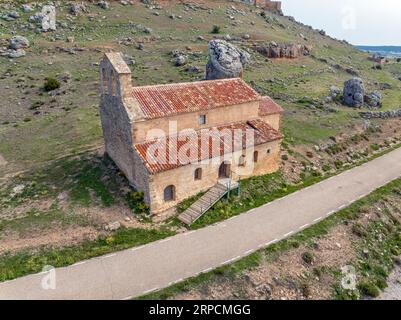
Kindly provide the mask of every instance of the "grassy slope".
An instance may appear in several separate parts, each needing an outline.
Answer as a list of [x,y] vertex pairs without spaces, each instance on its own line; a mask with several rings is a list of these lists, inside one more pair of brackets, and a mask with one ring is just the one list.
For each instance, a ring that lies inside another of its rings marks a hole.
[[[13,165],[0,169],[0,173],[29,167],[88,146],[102,144],[101,131],[96,109],[98,102],[97,68],[95,64],[101,59],[101,51],[116,50],[132,55],[136,61],[133,71],[134,84],[139,85],[193,80],[203,75],[194,75],[174,66],[169,53],[174,49],[184,50],[188,46],[199,55],[190,55],[190,65],[196,65],[203,69],[207,60],[207,41],[195,40],[200,34],[207,39],[212,39],[210,20],[222,27],[222,34],[228,33],[233,36],[240,36],[246,33],[251,35],[251,41],[238,44],[247,48],[254,42],[274,41],[303,43],[313,47],[313,54],[317,57],[327,59],[327,64],[310,57],[291,61],[266,62],[263,56],[253,53],[253,62],[244,73],[245,80],[254,82],[260,90],[275,97],[285,108],[284,131],[289,142],[313,144],[334,135],[356,121],[352,116],[355,112],[346,108],[335,107],[339,112],[314,111],[296,102],[302,97],[323,98],[331,85],[341,85],[350,75],[341,71],[330,71],[331,65],[338,64],[358,70],[364,78],[369,90],[377,89],[377,83],[384,82],[391,83],[395,89],[384,91],[384,109],[398,107],[401,100],[400,84],[396,78],[401,74],[401,67],[397,65],[386,66],[382,71],[371,70],[372,63],[366,60],[367,54],[358,51],[350,46],[323,36],[284,17],[276,17],[269,25],[250,5],[234,4],[247,12],[245,16],[234,14],[238,23],[233,27],[225,11],[233,4],[226,1],[206,1],[214,9],[210,13],[206,10],[184,11],[182,5],[171,5],[160,10],[160,16],[156,16],[142,4],[125,7],[113,2],[112,10],[106,11],[92,5],[87,5],[95,18],[92,22],[85,16],[73,18],[73,22],[68,22],[65,15],[67,10],[65,6],[58,8],[58,20],[66,22],[76,30],[59,30],[54,34],[40,35],[25,30],[18,33],[28,37],[33,44],[26,57],[10,62],[5,58],[0,59],[0,76],[8,72],[13,76],[0,79],[1,87],[10,89],[0,91],[2,98],[0,111],[1,123],[10,123],[0,125],[0,154]],[[56,106],[51,109],[47,109],[37,116],[28,108],[37,101],[42,101],[47,106],[52,104],[52,98],[38,93],[46,76],[55,76],[67,70],[72,74],[71,90],[57,99]],[[84,47],[88,49],[75,55],[57,52],[56,46],[67,47]],[[145,42],[145,51],[136,50],[135,42],[154,35],[155,41]],[[145,34],[129,24],[130,21],[152,28],[152,35]],[[62,37],[75,36],[75,44],[69,44],[64,41],[50,41],[55,34]],[[117,40],[125,37],[133,37],[134,44],[130,46],[119,45]],[[13,23],[6,23],[0,30],[4,37],[11,32]],[[171,13],[181,15],[182,19],[169,19]],[[304,34],[310,41],[301,40],[299,33]],[[280,80],[273,83],[264,81],[272,78]],[[19,77],[25,77],[23,85],[18,82]],[[23,119],[30,120],[24,124]]]

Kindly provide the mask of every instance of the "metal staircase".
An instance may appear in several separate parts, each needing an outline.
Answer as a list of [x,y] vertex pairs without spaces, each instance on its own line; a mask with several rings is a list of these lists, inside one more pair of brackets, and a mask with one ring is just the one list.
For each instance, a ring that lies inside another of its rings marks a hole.
[[179,220],[188,225],[192,224],[208,211],[211,208],[222,198],[231,191],[239,187],[239,183],[231,180],[232,179],[225,179],[219,181],[216,185],[207,191],[204,195],[188,208],[188,209],[178,216]]

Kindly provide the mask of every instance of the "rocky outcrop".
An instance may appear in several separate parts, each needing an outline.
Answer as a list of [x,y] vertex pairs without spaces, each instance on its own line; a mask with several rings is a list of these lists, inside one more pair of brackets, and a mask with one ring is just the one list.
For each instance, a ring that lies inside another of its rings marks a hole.
[[364,112],[360,112],[360,116],[365,119],[379,118],[380,119],[396,118],[401,117],[401,108],[394,110],[383,111],[379,112],[370,111]]
[[274,42],[270,42],[269,44],[261,46],[255,46],[255,50],[261,54],[269,58],[287,58],[292,59],[297,58],[303,56],[307,56],[311,54],[311,49],[305,45],[293,44],[278,44]]
[[362,79],[358,78],[354,78],[349,80],[344,83],[343,97],[343,101],[345,105],[352,107],[356,107],[356,108],[360,107],[364,104],[365,88]]
[[343,102],[345,105],[358,108],[364,105],[371,108],[380,108],[382,105],[382,94],[378,91],[373,91],[372,93],[366,94],[364,84],[362,79],[356,77],[345,82],[344,86],[343,97]]
[[206,68],[206,79],[208,80],[230,78],[240,77],[242,75],[243,67],[249,63],[250,57],[249,53],[236,47],[233,45],[223,40],[213,40],[209,42],[209,59]]

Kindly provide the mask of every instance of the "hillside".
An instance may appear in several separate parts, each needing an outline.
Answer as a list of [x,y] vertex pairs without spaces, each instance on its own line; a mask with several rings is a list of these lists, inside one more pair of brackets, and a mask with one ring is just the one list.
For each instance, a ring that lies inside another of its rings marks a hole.
[[[267,18],[262,17],[259,10],[249,5],[224,1],[201,1],[196,5],[186,5],[176,1],[161,1],[159,6],[146,6],[140,3],[124,6],[114,1],[108,11],[93,4],[86,4],[87,12],[76,16],[68,15],[69,5],[63,2],[57,8],[59,27],[57,31],[44,34],[27,29],[26,21],[32,13],[21,13],[21,18],[10,22],[2,21],[0,28],[3,40],[14,34],[24,35],[32,42],[26,57],[12,60],[1,57],[0,62],[1,86],[0,131],[1,139],[0,154],[8,163],[7,167],[0,167],[2,173],[25,169],[30,166],[93,146],[99,146],[102,142],[97,108],[99,91],[98,86],[97,64],[103,52],[111,50],[120,51],[132,57],[136,61],[133,67],[134,83],[138,85],[184,81],[202,79],[207,59],[207,40],[213,39],[212,29],[213,25],[221,26],[221,36],[228,34],[234,39],[238,37],[243,40],[231,42],[252,51],[252,64],[245,70],[244,78],[260,91],[272,96],[282,104],[286,111],[284,124],[287,142],[315,144],[344,130],[356,121],[352,110],[334,105],[321,106],[320,101],[327,96],[331,85],[342,87],[343,81],[353,77],[344,70],[351,67],[359,73],[371,91],[380,87],[380,83],[390,83],[393,89],[384,91],[384,108],[397,108],[401,102],[400,81],[396,78],[401,75],[401,64],[387,66],[382,70],[372,70],[373,63],[367,60],[367,55],[345,43],[336,41],[290,19],[267,13]],[[312,48],[312,56],[299,59],[266,61],[264,57],[251,50],[252,44],[269,42],[306,44]],[[65,82],[57,96],[50,96],[41,90],[46,77],[64,77]],[[187,53],[190,62],[185,67],[175,67],[171,52],[177,49]],[[3,4],[1,12],[9,12],[16,5]],[[197,66],[201,72],[186,71],[189,66]],[[244,34],[249,34],[250,38],[246,40],[242,39]],[[139,43],[143,44],[143,50],[138,49]],[[336,65],[342,66],[340,70],[336,69]]]
[[[87,258],[157,240],[188,229],[171,217],[163,221],[149,218],[138,193],[132,193],[126,180],[103,153],[103,139],[100,125],[98,64],[104,52],[120,51],[125,54],[132,70],[134,85],[142,85],[203,80],[208,56],[208,41],[216,37],[225,39],[250,53],[251,61],[244,71],[244,79],[259,92],[272,97],[284,108],[283,125],[284,140],[280,173],[241,181],[241,197],[221,201],[191,228],[198,228],[230,217],[287,194],[349,167],[370,159],[399,145],[401,138],[401,119],[376,119],[365,122],[358,114],[362,109],[354,109],[326,99],[333,85],[342,89],[345,81],[358,74],[363,80],[368,92],[378,90],[383,96],[382,111],[401,107],[401,63],[393,60],[379,67],[368,59],[369,55],[342,41],[338,41],[291,18],[258,9],[247,4],[223,0],[162,1],[147,5],[140,1],[111,1],[108,9],[101,8],[96,1],[86,2],[75,14],[71,13],[71,1],[56,1],[58,23],[56,32],[38,32],[36,23],[27,21],[39,8],[27,13],[21,9],[23,1],[2,1],[0,7],[0,65],[0,281],[40,270],[43,264],[66,265]],[[310,49],[310,54],[293,59],[269,59],[253,49],[270,43],[303,45]],[[24,57],[12,59],[5,57],[9,39],[15,35],[25,36],[31,43]],[[47,92],[42,88],[49,77],[59,80],[60,88]],[[178,67],[173,54],[178,51],[187,57],[187,63]],[[195,199],[187,199],[177,210],[183,211]],[[17,10],[19,17],[10,19],[9,13]]]

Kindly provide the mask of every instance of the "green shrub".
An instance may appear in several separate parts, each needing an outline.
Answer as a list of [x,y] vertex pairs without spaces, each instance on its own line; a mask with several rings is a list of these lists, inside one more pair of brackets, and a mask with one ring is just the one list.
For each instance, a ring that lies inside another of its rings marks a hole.
[[371,144],[370,148],[374,151],[378,151],[380,148],[381,147],[377,144]]
[[57,79],[49,77],[49,78],[46,79],[44,86],[44,90],[47,92],[60,88],[60,83]]
[[367,296],[373,297],[377,297],[380,295],[380,291],[378,287],[374,284],[370,282],[365,281],[358,283],[358,288],[361,292],[363,294]]
[[334,163],[337,169],[340,169],[343,165],[344,163],[340,160],[336,160]]
[[302,293],[302,295],[306,298],[307,298],[311,295],[311,291],[309,285],[306,283],[302,283],[300,287],[300,289]]
[[284,154],[281,156],[281,158],[282,160],[287,161],[289,159],[288,155]]
[[145,203],[144,202],[144,193],[141,191],[132,191],[134,192],[129,192],[126,197],[127,203],[130,208],[137,214],[149,214],[149,210],[150,210],[149,206]]
[[378,288],[383,290],[384,289],[388,287],[386,279],[383,277],[377,277],[376,281],[375,281]]
[[312,264],[314,258],[312,254],[313,253],[308,252],[304,252],[302,255],[302,258],[305,263],[309,265]]
[[325,164],[325,166],[324,164],[322,168],[324,172],[327,172],[331,170],[331,166],[327,164]]
[[219,34],[221,30],[220,26],[214,25],[212,30],[212,34]]

